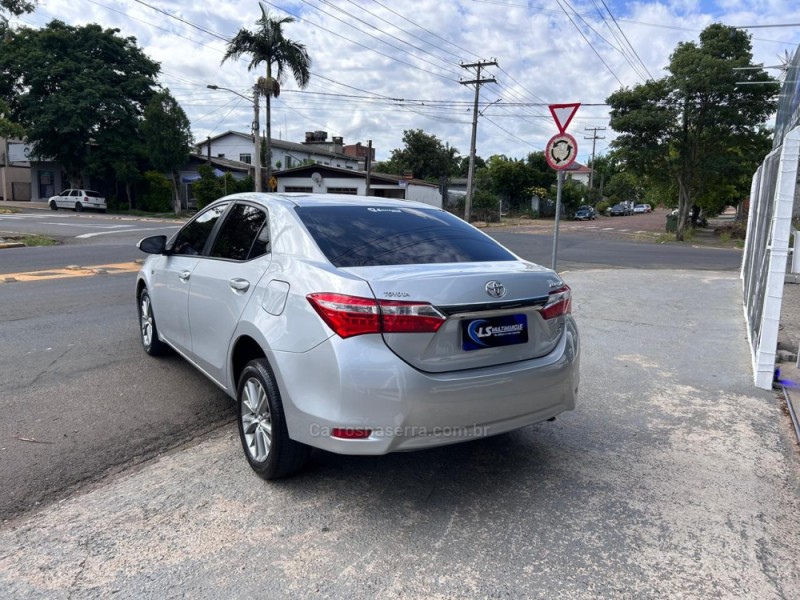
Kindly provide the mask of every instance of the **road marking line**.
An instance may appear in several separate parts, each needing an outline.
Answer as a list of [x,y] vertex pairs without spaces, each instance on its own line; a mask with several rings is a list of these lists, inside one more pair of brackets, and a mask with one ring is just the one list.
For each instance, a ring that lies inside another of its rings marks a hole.
[[613,230],[616,228],[612,227],[606,227],[601,229],[604,231],[608,231]]
[[171,227],[149,228],[129,229],[110,231],[99,232],[83,234],[74,237],[80,239],[85,239],[103,235],[143,231],[155,231],[167,229],[175,229],[180,227],[182,225],[176,225]]
[[61,223],[56,223],[44,222],[40,224],[49,225],[63,226],[84,228],[103,229],[114,229],[132,227],[129,225],[97,225],[83,224]]
[[51,280],[56,279],[91,276],[101,274],[108,274],[110,275],[122,273],[136,272],[141,268],[141,264],[134,262],[127,262],[125,263],[120,263],[80,267],[51,269],[38,271],[0,274],[0,283],[8,283]]

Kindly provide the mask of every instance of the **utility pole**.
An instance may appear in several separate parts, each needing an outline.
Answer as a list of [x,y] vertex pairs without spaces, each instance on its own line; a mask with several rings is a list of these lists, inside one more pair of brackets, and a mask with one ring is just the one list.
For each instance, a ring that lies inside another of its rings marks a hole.
[[257,83],[253,88],[254,119],[252,129],[255,148],[254,156],[255,184],[255,192],[262,192],[261,161],[261,141],[260,128],[259,105],[259,88]]
[[584,130],[593,132],[592,136],[584,136],[584,139],[592,139],[592,165],[590,173],[589,186],[589,190],[593,190],[593,177],[595,169],[595,150],[596,140],[601,139],[605,139],[605,136],[598,136],[597,133],[599,131],[603,131],[607,128],[603,127],[599,127],[589,128],[588,127]]
[[476,143],[479,95],[481,85],[487,83],[496,83],[496,78],[487,78],[481,79],[481,68],[488,66],[497,66],[497,62],[493,60],[491,61],[479,61],[475,63],[461,64],[462,68],[478,68],[475,80],[459,81],[463,85],[475,85],[475,91],[471,140],[467,187],[465,201],[465,221],[469,222],[471,209],[472,195],[472,185],[474,173],[474,167],[476,151]]
[[372,141],[371,138],[368,142],[368,151],[365,159],[366,179],[365,177],[366,189],[366,196],[370,196],[371,178],[371,170],[372,162],[371,158],[372,150]]

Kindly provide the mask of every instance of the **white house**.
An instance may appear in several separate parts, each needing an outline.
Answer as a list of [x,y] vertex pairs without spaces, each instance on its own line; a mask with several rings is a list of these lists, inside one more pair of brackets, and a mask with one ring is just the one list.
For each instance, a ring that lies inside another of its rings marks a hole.
[[[288,169],[298,166],[308,161],[321,165],[356,170],[363,164],[363,159],[330,149],[341,147],[341,138],[334,138],[333,143],[323,140],[313,141],[305,144],[272,139],[272,170]],[[198,144],[197,149],[199,154],[213,158],[221,158],[254,165],[255,144],[252,135],[234,131],[228,131]]]
[[275,172],[275,176],[278,183],[277,192],[331,193],[381,197],[419,201],[440,208],[442,207],[442,198],[439,186],[421,180],[409,179],[395,175],[370,173],[369,194],[367,190],[367,172],[322,165],[306,165],[301,167]]
[[592,169],[587,166],[577,162],[573,162],[565,171],[565,179],[581,183],[587,186],[589,185]]

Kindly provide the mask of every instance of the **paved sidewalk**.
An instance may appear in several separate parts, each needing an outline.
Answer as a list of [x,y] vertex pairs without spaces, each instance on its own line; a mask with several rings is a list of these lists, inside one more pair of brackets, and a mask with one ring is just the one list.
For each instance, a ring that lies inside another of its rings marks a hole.
[[308,471],[290,480],[269,484],[250,474],[232,426],[64,501],[0,528],[0,598],[238,598],[242,597],[411,598],[793,598],[800,597],[800,459],[777,395],[753,388],[738,278],[734,272],[596,270],[564,273],[575,294],[574,310],[582,333],[582,376],[579,409],[556,420],[487,440],[424,452],[375,457],[342,457],[317,452]]

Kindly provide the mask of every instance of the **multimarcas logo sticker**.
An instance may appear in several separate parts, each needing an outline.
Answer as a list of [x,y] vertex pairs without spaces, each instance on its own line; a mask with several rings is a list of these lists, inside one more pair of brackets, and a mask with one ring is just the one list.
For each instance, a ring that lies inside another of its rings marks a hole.
[[517,314],[462,322],[462,329],[464,337],[462,346],[464,350],[475,350],[483,348],[490,348],[528,342],[527,325],[527,319],[525,314]]

